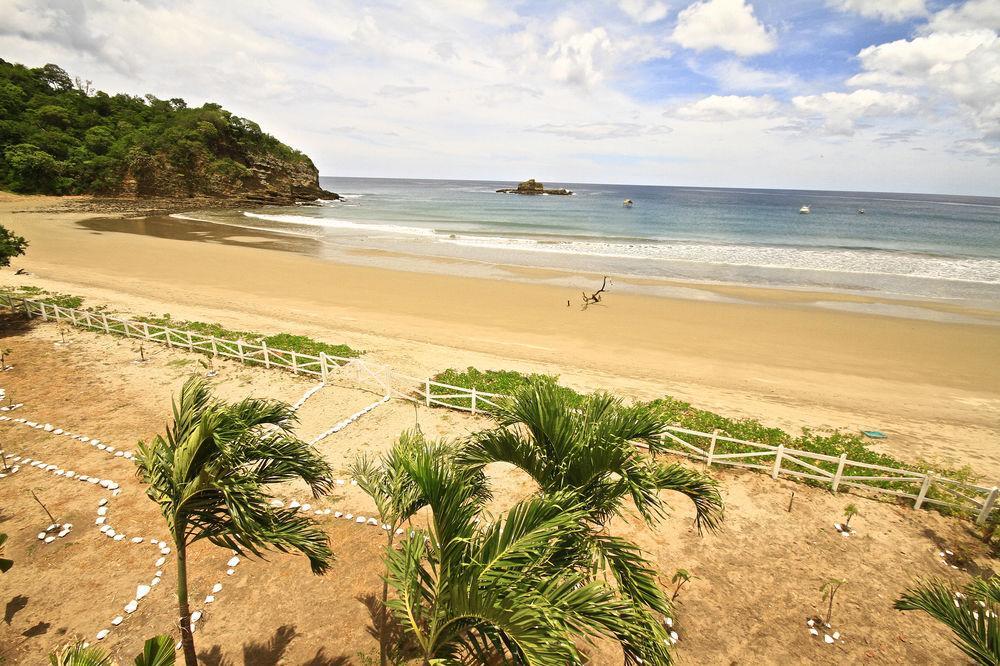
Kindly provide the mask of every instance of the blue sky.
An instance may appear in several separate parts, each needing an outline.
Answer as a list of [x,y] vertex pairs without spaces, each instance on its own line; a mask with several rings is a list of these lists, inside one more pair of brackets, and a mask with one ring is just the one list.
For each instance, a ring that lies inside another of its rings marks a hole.
[[530,177],[553,182],[621,182],[646,184],[909,191],[1000,195],[1000,0],[611,0],[573,3],[466,0],[427,2],[256,1],[90,0],[0,0],[0,58],[34,66],[53,61],[101,89],[220,103],[311,155],[324,175],[517,180]]

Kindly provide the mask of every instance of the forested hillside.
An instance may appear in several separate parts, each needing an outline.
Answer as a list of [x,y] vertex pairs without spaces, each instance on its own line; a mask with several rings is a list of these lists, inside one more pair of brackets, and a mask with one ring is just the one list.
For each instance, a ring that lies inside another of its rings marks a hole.
[[234,115],[215,103],[189,109],[183,99],[162,100],[150,95],[142,97],[93,91],[78,79],[74,82],[62,68],[51,64],[36,69],[0,60],[0,188],[25,193],[69,194],[86,193],[113,195],[183,197],[196,196],[223,197],[276,203],[336,196],[319,188],[317,171],[310,158],[267,134],[253,121]]

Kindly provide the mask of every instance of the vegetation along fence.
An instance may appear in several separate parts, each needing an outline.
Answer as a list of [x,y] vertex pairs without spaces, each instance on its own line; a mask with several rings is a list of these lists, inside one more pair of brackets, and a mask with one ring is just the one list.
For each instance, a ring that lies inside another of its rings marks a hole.
[[[998,489],[921,472],[852,461],[844,453],[840,457],[732,438],[718,432],[708,433],[669,426],[663,436],[664,448],[671,452],[706,464],[747,468],[767,472],[775,479],[784,476],[831,488],[835,492],[844,487],[897,497],[902,501],[912,501],[914,508],[932,506],[973,516],[978,524],[984,524],[997,509]],[[341,377],[374,386],[383,395],[475,413],[498,407],[499,395],[406,375],[364,359],[343,357],[322,353],[315,355],[272,348],[262,341],[258,343],[225,339],[90,311],[67,308],[41,301],[7,295],[7,305],[14,311],[23,311],[27,316],[69,323],[75,326],[239,361],[245,364],[284,369],[297,374],[317,377],[325,382]]]

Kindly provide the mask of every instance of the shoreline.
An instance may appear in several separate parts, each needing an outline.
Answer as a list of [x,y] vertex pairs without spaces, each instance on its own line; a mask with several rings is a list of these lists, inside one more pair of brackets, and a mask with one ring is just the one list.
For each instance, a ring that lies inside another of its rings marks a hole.
[[[290,252],[335,263],[347,263],[362,267],[465,278],[483,278],[567,288],[586,292],[590,282],[600,283],[603,273],[512,263],[497,263],[475,258],[432,256],[407,251],[343,246],[331,252],[322,239],[291,231],[264,229],[218,221],[207,221],[177,213],[165,214],[156,213],[142,217],[94,217],[81,220],[76,223],[93,231],[136,234],[178,240],[206,242]],[[775,286],[736,282],[663,278],[608,272],[618,292],[652,297],[754,304],[782,303],[829,309],[851,309],[865,313],[907,319],[920,319],[1000,326],[1000,307],[994,308],[981,304],[967,304],[943,297],[888,296],[847,289],[821,290],[805,286]]]
[[705,290],[747,302],[680,299],[612,291],[599,308],[566,307],[566,299],[579,300],[579,289],[540,283],[418,273],[345,264],[285,251],[261,253],[260,243],[274,240],[251,232],[236,234],[231,244],[207,238],[197,242],[88,229],[76,224],[95,215],[78,212],[15,212],[52,206],[43,198],[0,199],[0,223],[31,240],[27,255],[13,261],[33,274],[28,276],[3,275],[5,285],[30,285],[84,296],[93,303],[136,314],[171,312],[176,318],[215,321],[245,330],[288,331],[352,346],[404,372],[431,373],[450,367],[506,368],[559,374],[567,384],[586,391],[600,388],[643,399],[667,394],[733,417],[751,417],[797,432],[800,428],[887,431],[891,438],[875,445],[908,460],[926,459],[954,465],[970,464],[989,481],[1000,476],[1000,370],[992,359],[1000,345],[1000,329],[996,325],[929,321],[841,311],[802,304],[814,295],[756,288],[720,287]]

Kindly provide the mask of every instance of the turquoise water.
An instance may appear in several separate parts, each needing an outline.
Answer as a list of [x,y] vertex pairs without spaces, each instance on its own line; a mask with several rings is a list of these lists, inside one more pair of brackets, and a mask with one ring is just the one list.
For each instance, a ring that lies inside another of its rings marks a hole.
[[[346,250],[361,248],[385,249],[418,257],[446,257],[472,260],[484,266],[519,265],[680,280],[858,292],[892,296],[955,300],[992,307],[1000,306],[1000,198],[878,193],[689,188],[557,183],[545,185],[572,189],[575,196],[530,197],[495,193],[505,182],[322,178],[321,184],[345,198],[315,206],[276,207],[244,212],[203,212],[200,218],[320,238],[326,257],[344,259]],[[621,206],[626,197],[636,202],[632,209]],[[811,206],[811,215],[798,214],[802,205]]]

